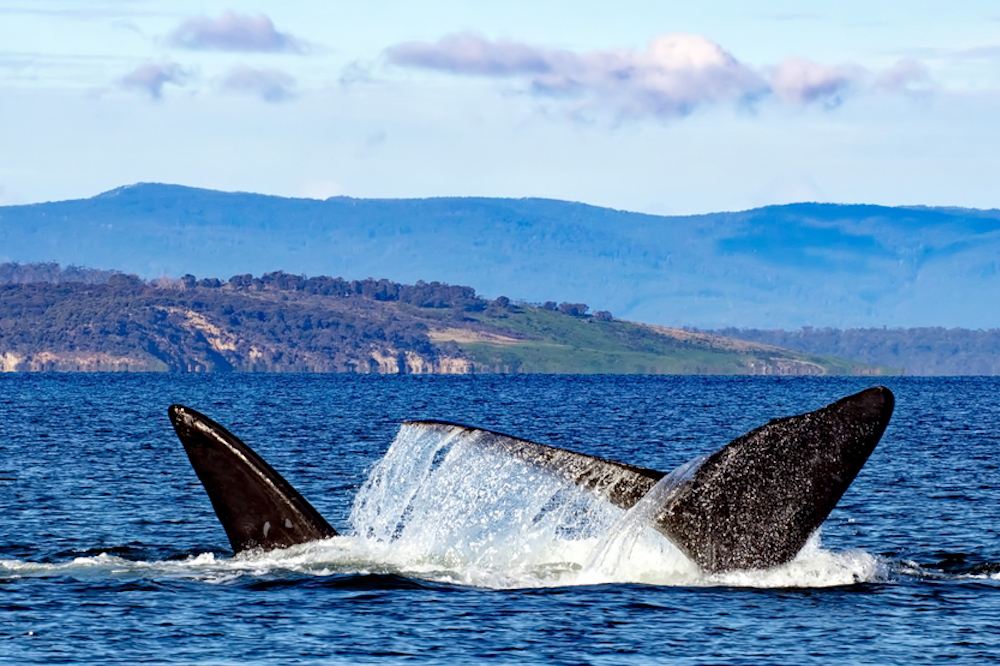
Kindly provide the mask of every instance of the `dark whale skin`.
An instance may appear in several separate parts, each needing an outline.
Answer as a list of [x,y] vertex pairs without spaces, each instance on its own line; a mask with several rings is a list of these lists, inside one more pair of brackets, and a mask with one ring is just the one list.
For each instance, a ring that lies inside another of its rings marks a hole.
[[171,405],[168,410],[169,417],[196,473],[208,494],[214,509],[236,553],[252,549],[270,550],[333,536],[338,534],[327,522],[285,479],[244,443],[221,426],[193,409],[179,405]]
[[[666,536],[703,570],[712,573],[741,569],[764,569],[790,562],[835,506],[880,441],[894,409],[894,397],[889,389],[879,386],[854,394],[813,412],[777,419],[740,437],[688,469],[664,495],[662,503],[651,512],[652,526]],[[170,419],[224,527],[235,552],[256,548],[269,550],[337,535],[317,511],[282,477],[243,442],[206,416],[179,404],[169,407]],[[474,446],[507,454],[573,483],[626,510],[633,507],[667,474],[460,424],[440,421],[409,421],[404,426],[467,438]]]

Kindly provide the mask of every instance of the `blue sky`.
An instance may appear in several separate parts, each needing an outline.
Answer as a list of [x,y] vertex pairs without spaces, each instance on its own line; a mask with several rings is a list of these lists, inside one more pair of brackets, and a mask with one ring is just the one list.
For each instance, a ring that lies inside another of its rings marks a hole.
[[731,210],[795,201],[1000,207],[1000,6],[995,2],[636,2],[545,1],[463,2],[341,1],[0,0],[0,205],[86,197],[124,184],[148,181],[306,197],[540,196],[646,212],[676,214]]

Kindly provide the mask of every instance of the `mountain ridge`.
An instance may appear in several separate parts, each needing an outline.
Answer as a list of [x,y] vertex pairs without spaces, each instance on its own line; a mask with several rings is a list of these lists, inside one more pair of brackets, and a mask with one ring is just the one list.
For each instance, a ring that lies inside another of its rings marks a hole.
[[139,184],[113,189],[89,199],[0,207],[0,261],[49,262],[119,269],[149,279],[161,276],[259,274],[280,270],[309,275],[382,276],[407,284],[427,278],[453,284],[476,284],[481,293],[536,302],[549,299],[592,303],[628,319],[672,327],[790,329],[806,326],[847,328],[933,326],[983,328],[1000,327],[1000,313],[983,305],[1000,298],[1000,211],[863,204],[798,203],[732,212],[668,217],[542,198],[439,197],[420,199],[294,199],[254,193],[225,193],[177,185]]

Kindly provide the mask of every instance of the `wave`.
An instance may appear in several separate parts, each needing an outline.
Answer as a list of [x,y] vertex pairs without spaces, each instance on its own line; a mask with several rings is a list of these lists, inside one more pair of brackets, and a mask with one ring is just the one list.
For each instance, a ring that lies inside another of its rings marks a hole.
[[545,588],[628,583],[664,586],[731,586],[760,588],[827,587],[885,580],[887,569],[885,562],[862,551],[835,553],[822,549],[815,538],[793,562],[768,570],[704,574],[682,556],[662,537],[654,532],[641,538],[629,558],[613,571],[588,564],[596,541],[565,541],[551,543],[531,558],[512,557],[508,566],[490,566],[478,558],[464,562],[452,556],[414,556],[412,547],[404,543],[386,544],[354,536],[337,537],[264,553],[251,551],[229,558],[203,553],[180,560],[137,561],[105,553],[54,563],[41,563],[19,560],[0,560],[0,578],[67,577],[83,581],[112,579],[124,582],[139,580],[195,581],[212,584],[251,583],[285,577],[392,576],[439,584],[497,589]]

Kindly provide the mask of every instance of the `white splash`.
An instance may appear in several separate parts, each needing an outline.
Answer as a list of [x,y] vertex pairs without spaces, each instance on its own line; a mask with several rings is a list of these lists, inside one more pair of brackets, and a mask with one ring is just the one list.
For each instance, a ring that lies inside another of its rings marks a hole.
[[689,584],[700,572],[699,568],[672,543],[650,527],[656,510],[669,500],[681,482],[693,475],[704,461],[702,457],[688,462],[664,477],[655,485],[608,530],[588,557],[584,568],[592,583],[609,582],[618,582],[622,572],[631,572],[637,582],[655,579],[662,584],[683,583]]
[[540,587],[630,582],[663,585],[734,585],[760,587],[823,587],[876,579],[884,574],[876,559],[864,553],[835,554],[822,549],[815,535],[794,561],[776,569],[706,575],[667,539],[649,526],[651,515],[703,461],[696,459],[667,476],[627,512],[546,471],[477,442],[485,434],[460,428],[424,429],[404,426],[383,459],[374,467],[355,500],[350,520],[358,551],[400,573],[483,587]]
[[504,579],[504,586],[535,585],[581,567],[581,562],[623,512],[592,497],[589,493],[513,457],[477,446],[481,433],[457,429],[443,431],[404,427],[382,460],[375,466],[356,498],[350,520],[355,535],[381,560],[409,570],[414,566],[447,570],[457,574],[457,582],[479,585],[488,580]]

